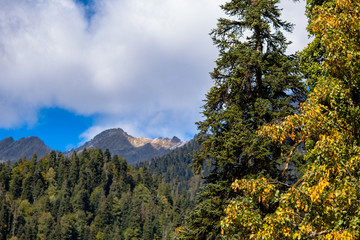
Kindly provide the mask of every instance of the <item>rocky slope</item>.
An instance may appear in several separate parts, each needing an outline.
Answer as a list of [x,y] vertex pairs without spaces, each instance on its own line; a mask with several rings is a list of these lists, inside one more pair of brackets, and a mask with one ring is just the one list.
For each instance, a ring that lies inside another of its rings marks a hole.
[[91,140],[87,142],[82,146],[74,150],[77,152],[81,152],[85,148],[92,148],[96,149],[100,148],[104,151],[108,148],[112,154],[117,154],[124,158],[131,164],[135,164],[144,161],[148,160],[154,157],[161,156],[182,145],[183,143],[179,138],[175,137],[171,139],[167,138],[158,138],[154,139],[146,138],[137,138],[132,136],[128,134],[120,128],[115,129],[110,129],[103,132],[97,135]]
[[25,156],[27,159],[31,159],[34,154],[36,153],[39,159],[44,156],[51,151],[50,147],[46,146],[42,140],[37,137],[22,138],[15,142],[11,136],[0,141],[0,161],[5,161],[9,160],[12,162],[16,161]]

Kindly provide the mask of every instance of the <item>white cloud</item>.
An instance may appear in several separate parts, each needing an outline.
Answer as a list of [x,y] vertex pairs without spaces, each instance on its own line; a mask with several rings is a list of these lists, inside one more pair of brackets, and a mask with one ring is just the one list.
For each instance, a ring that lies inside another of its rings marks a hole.
[[154,139],[158,137],[171,137],[176,136],[183,140],[187,140],[193,137],[196,130],[194,122],[198,120],[198,116],[190,111],[187,113],[180,114],[174,111],[159,111],[144,115],[140,114],[135,114],[129,117],[123,119],[120,117],[109,116],[101,120],[81,134],[80,138],[81,140],[80,145],[94,138],[98,134],[106,129],[115,128],[121,128],[129,134],[135,137],[148,137]]
[[280,7],[283,9],[282,14],[282,19],[286,20],[291,23],[295,24],[294,28],[293,33],[285,33],[285,37],[293,43],[288,47],[288,53],[293,53],[297,51],[301,51],[310,41],[308,38],[308,34],[306,30],[307,23],[307,19],[305,15],[305,1],[301,0],[296,2],[291,0],[281,0]]
[[[12,127],[36,122],[36,113],[43,107],[59,107],[84,115],[97,114],[102,117],[95,126],[82,135],[85,139],[92,138],[96,132],[111,127],[121,127],[135,134],[154,135],[158,132],[168,136],[195,131],[194,122],[200,118],[202,99],[212,83],[208,74],[212,69],[217,56],[217,51],[208,35],[211,29],[216,27],[216,19],[223,14],[218,6],[222,1],[212,0],[109,0],[96,2],[96,13],[89,23],[86,19],[82,8],[71,0],[16,0],[0,0],[0,110],[2,114],[0,121],[0,127]],[[304,45],[304,32],[295,32],[294,49],[301,49]],[[289,16],[300,16],[295,19],[301,23],[305,21],[297,9],[287,6],[286,11],[291,12]]]

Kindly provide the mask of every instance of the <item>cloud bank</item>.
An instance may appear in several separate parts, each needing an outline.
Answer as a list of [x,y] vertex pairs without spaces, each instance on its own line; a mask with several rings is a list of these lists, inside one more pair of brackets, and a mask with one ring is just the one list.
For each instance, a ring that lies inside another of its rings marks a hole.
[[[97,124],[82,135],[87,139],[93,137],[98,131],[110,127],[122,127],[130,133],[146,136],[161,135],[166,136],[177,135],[181,137],[195,132],[194,122],[200,119],[200,108],[206,92],[213,83],[208,74],[212,69],[217,56],[217,51],[208,35],[222,13],[218,5],[224,2],[216,0],[98,0],[94,2],[94,14],[91,19],[87,19],[84,7],[69,0],[0,0],[0,111],[3,115],[0,119],[0,128],[14,128],[25,124],[30,125],[36,123],[39,110],[43,108],[58,107],[86,116],[97,116]],[[301,49],[303,43],[296,43],[295,49]]]

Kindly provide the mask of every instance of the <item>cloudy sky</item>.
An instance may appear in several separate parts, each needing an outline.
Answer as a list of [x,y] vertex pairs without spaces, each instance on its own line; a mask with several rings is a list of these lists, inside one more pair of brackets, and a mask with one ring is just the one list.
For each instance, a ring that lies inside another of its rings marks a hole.
[[[196,132],[195,122],[201,119],[200,108],[205,94],[212,84],[209,74],[217,57],[217,49],[213,46],[208,33],[216,26],[217,18],[223,15],[219,6],[225,0],[95,0],[91,1],[59,0],[0,0],[0,140],[11,135],[17,140],[22,137],[38,136],[51,148],[63,151],[75,147],[80,143],[90,139],[103,130],[119,126],[135,137],[171,137],[175,135],[185,140],[193,137]],[[283,0],[282,5],[284,18],[296,24],[293,34],[287,36],[293,43],[289,49],[290,53],[302,49],[308,41],[305,29],[304,2],[294,2],[290,0]]]

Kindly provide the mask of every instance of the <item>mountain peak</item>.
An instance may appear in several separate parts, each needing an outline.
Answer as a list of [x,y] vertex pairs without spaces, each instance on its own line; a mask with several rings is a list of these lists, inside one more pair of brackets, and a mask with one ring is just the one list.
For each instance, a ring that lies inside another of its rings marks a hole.
[[178,137],[174,136],[171,140],[171,142],[178,143],[182,142]]
[[159,137],[155,139],[148,138],[142,137],[137,138],[130,135],[120,128],[112,128],[114,129],[109,129],[102,132],[97,135],[91,140],[87,142],[82,146],[74,151],[81,152],[85,148],[93,148],[97,149],[100,148],[104,151],[105,149],[109,149],[113,154],[117,154],[125,158],[129,163],[133,164],[138,162],[147,160],[153,157],[161,156],[169,152],[182,142],[179,138],[173,137],[172,139]]
[[50,147],[46,146],[41,139],[37,137],[31,136],[32,137],[22,138],[15,142],[12,137],[8,137],[0,141],[0,161],[5,161],[9,160],[13,162],[25,156],[26,158],[31,159],[35,152],[39,158],[44,156],[51,151]]
[[124,136],[128,135],[123,129],[119,128],[112,128],[114,129],[109,129],[102,132],[98,134],[94,137],[94,140],[98,138],[103,138],[112,136],[117,135],[124,135]]

